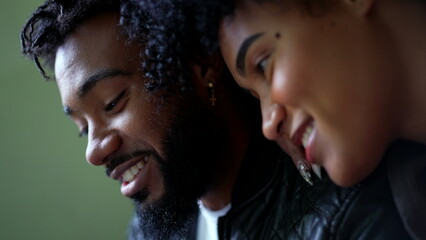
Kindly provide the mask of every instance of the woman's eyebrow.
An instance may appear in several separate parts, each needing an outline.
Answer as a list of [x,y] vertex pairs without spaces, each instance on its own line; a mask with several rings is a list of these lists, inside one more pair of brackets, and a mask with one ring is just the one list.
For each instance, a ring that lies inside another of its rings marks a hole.
[[258,38],[264,34],[265,33],[257,33],[250,36],[244,40],[239,49],[236,60],[236,68],[238,72],[241,76],[245,76],[245,60],[247,52],[250,47]]

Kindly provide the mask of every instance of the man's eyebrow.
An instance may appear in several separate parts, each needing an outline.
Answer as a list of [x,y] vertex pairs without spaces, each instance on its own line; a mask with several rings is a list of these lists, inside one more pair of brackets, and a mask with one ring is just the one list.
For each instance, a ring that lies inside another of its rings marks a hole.
[[[92,75],[88,78],[84,82],[79,88],[77,92],[77,97],[82,98],[99,82],[103,80],[105,80],[118,76],[127,76],[133,74],[131,73],[116,69],[109,69],[105,70],[102,70]],[[63,109],[65,114],[69,116],[73,114],[74,112],[75,111],[68,106],[64,106]]]
[[250,47],[254,41],[264,34],[265,33],[257,33],[253,35],[252,35],[244,40],[239,49],[236,60],[236,68],[240,75],[245,76],[245,60],[247,52]]
[[99,82],[106,79],[118,76],[126,76],[131,75],[131,73],[116,69],[105,69],[107,70],[102,70],[92,75],[88,78],[84,82],[79,88],[78,93],[77,93],[79,98],[83,97]]

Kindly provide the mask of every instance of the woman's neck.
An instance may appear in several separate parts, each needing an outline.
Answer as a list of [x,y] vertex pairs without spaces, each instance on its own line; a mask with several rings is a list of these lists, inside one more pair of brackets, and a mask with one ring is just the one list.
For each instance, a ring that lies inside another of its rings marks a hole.
[[398,75],[400,88],[395,101],[395,116],[401,119],[400,128],[400,138],[421,142],[426,144],[426,4],[413,1],[409,1],[402,3],[399,1],[382,1],[387,6],[382,14],[385,23],[392,33],[392,38],[394,39],[396,55],[401,59],[396,59],[400,74]]

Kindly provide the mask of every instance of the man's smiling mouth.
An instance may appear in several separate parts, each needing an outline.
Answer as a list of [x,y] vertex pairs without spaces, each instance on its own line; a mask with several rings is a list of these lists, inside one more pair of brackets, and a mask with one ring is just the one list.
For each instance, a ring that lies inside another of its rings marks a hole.
[[131,167],[122,174],[121,180],[128,183],[134,180],[136,175],[145,165],[145,161],[143,160],[141,161],[140,161],[136,164]]
[[110,166],[107,167],[107,174],[110,173],[109,176],[114,179],[119,181],[128,183],[134,180],[137,173],[141,171],[145,166],[149,159],[150,154],[146,152],[138,152],[119,158],[115,160],[112,160]]

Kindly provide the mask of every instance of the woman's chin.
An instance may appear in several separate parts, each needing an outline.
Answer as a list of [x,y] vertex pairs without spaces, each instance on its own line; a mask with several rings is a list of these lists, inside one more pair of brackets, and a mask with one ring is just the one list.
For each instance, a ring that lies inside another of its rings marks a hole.
[[326,170],[326,171],[330,179],[337,185],[343,187],[350,187],[355,185],[359,183],[369,176],[368,175],[375,169],[368,169],[364,168],[360,169],[356,169],[356,167],[352,166],[326,166],[328,165],[322,167]]

